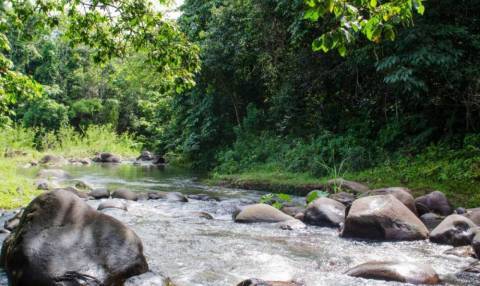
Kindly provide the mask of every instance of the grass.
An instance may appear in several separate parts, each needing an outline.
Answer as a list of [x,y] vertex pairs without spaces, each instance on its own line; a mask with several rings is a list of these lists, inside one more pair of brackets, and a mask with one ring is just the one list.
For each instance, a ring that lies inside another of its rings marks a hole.
[[[138,155],[140,151],[140,147],[129,135],[118,135],[107,126],[92,126],[81,135],[70,128],[65,128],[61,130],[56,134],[50,133],[42,137],[41,141],[43,150],[39,151],[34,147],[35,131],[33,130],[21,128],[5,128],[0,130],[0,149],[3,153],[0,156],[0,175],[2,179],[0,182],[0,209],[11,209],[26,205],[33,198],[41,192],[34,189],[34,180],[26,174],[25,170],[22,171],[22,166],[34,160],[37,161],[47,154],[61,155],[67,158],[91,158],[97,152],[110,152],[125,157],[133,157]],[[26,154],[15,154],[19,151]]]

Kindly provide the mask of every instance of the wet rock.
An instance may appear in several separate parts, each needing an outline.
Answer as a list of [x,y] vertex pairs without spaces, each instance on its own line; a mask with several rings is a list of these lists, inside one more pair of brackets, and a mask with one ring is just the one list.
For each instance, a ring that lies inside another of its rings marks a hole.
[[387,195],[389,194],[394,196],[408,208],[415,214],[417,214],[417,210],[416,210],[414,197],[411,195],[411,191],[409,189],[401,187],[392,187],[388,188],[377,189],[370,191],[365,195]]
[[304,212],[299,212],[301,213],[297,213],[294,217],[294,218],[299,220],[302,221],[304,220]]
[[56,182],[53,182],[46,179],[39,179],[35,181],[35,185],[38,191],[39,190],[52,190],[60,187],[59,186]]
[[71,193],[82,199],[86,199],[88,198],[88,194],[80,191],[74,187],[70,187],[72,186],[68,187],[58,188],[54,189],[54,191],[63,190]]
[[97,209],[98,210],[100,211],[106,209],[118,209],[126,211],[128,210],[126,205],[125,202],[117,200],[108,200],[101,203],[100,204]]
[[94,189],[91,185],[83,181],[79,180],[77,180],[74,185],[75,187],[76,188],[83,191],[90,191]]
[[339,192],[329,195],[329,199],[330,198],[341,203],[347,207],[350,207],[355,199],[355,197],[352,193],[342,192]]
[[162,156],[159,156],[159,157],[155,159],[154,164],[157,165],[163,165],[167,163],[166,159]]
[[7,231],[12,231],[19,225],[21,216],[23,215],[23,209],[18,212],[11,218],[5,221],[4,225],[4,229],[9,230]]
[[403,204],[392,195],[385,195],[381,196],[370,196],[361,198],[354,201],[346,219],[343,231],[341,236],[348,237],[365,239],[386,240],[419,240],[428,238],[428,231],[424,224]]
[[243,281],[236,285],[239,286],[303,286],[304,284],[299,282],[289,281],[266,281],[259,279],[252,278]]
[[137,201],[138,200],[138,196],[137,193],[134,192],[129,190],[123,189],[119,189],[117,190],[116,190],[111,194],[112,198],[116,198],[128,200]]
[[149,192],[148,195],[148,199],[155,200],[160,199],[175,202],[188,202],[188,199],[182,193],[178,192],[162,192],[158,191],[160,192]]
[[48,179],[56,179],[61,180],[70,179],[71,177],[66,171],[59,169],[41,169],[37,175],[37,178]]
[[110,192],[105,188],[99,188],[92,190],[89,194],[89,196],[95,199],[109,198],[110,196]]
[[123,285],[124,281],[130,277],[144,273],[148,271],[148,266],[143,253],[143,246],[138,236],[121,222],[111,217],[93,209],[77,197],[68,192],[61,190],[42,194],[32,201],[26,209],[19,226],[15,230],[4,242],[0,262],[6,273],[11,285],[34,285],[38,286],[61,285],[103,285],[108,286]]
[[476,257],[480,259],[480,230],[478,229],[477,229],[474,236],[473,237],[471,245],[475,253]]
[[286,214],[291,216],[294,217],[298,214],[301,213],[303,213],[305,211],[305,207],[301,206],[282,206],[282,207],[280,210]]
[[443,221],[445,217],[434,213],[427,213],[420,216],[420,219],[430,231],[434,229]]
[[187,197],[188,199],[204,201],[220,201],[220,199],[215,197],[211,197],[210,195],[206,194],[189,194],[191,195],[187,195]]
[[468,218],[477,225],[480,226],[480,208],[476,208],[472,209],[467,209],[463,214],[464,216]]
[[129,278],[125,283],[124,286],[175,286],[171,281],[169,278],[166,278],[158,274],[152,272],[148,272],[143,274]]
[[459,214],[464,214],[466,213],[466,209],[462,207],[457,207],[459,208],[455,209],[454,213]]
[[470,264],[470,265],[463,269],[464,272],[466,272],[480,274],[480,261],[477,261]]
[[441,244],[447,244],[457,246],[468,245],[470,244],[474,234],[471,230],[477,226],[473,222],[466,217],[456,214],[452,214],[444,219],[430,234],[430,241]]
[[138,158],[137,156],[137,160],[146,161],[150,161],[154,160],[154,156],[151,152],[147,151],[142,151],[141,155]]
[[309,204],[306,209],[304,213],[304,217],[303,221],[308,224],[320,226],[337,227],[345,221],[345,213],[346,207],[341,203],[332,199],[328,198],[318,198]]
[[111,153],[103,152],[105,153],[100,153],[95,156],[92,160],[92,161],[100,163],[121,163],[121,158],[118,156]]
[[302,229],[306,228],[306,226],[301,220],[295,219],[291,219],[286,221],[280,222],[278,224],[279,228],[285,230],[293,230]]
[[291,220],[294,218],[285,214],[279,210],[269,205],[265,204],[254,204],[242,207],[240,211],[234,217],[235,222],[244,223],[256,223],[261,222],[276,223]]
[[415,205],[417,209],[419,215],[431,212],[436,213],[440,215],[445,216],[452,214],[453,210],[451,205],[446,197],[442,192],[438,191],[434,191],[426,195],[419,197],[415,199]]
[[444,254],[448,255],[452,255],[460,257],[468,258],[469,257],[475,257],[475,253],[472,247],[473,246],[468,245],[466,246],[461,246],[452,248],[445,251]]
[[194,212],[193,215],[198,217],[210,220],[212,220],[215,218],[212,215],[206,212]]
[[64,157],[55,155],[45,155],[39,162],[40,164],[54,166],[62,166],[68,163],[68,162]]
[[91,165],[91,160],[87,158],[75,158],[73,159],[69,159],[69,163],[74,164],[72,165],[77,165],[86,166]]
[[331,193],[336,193],[342,191],[349,193],[358,194],[362,194],[368,191],[369,187],[363,184],[357,182],[351,181],[346,180],[342,178],[336,178],[338,179],[333,179],[328,181],[325,185],[325,190]]
[[355,277],[359,277],[367,279],[373,279],[389,281],[395,281],[414,284],[426,284],[431,285],[440,283],[440,279],[435,271],[431,266],[414,263],[398,262],[375,262],[368,262],[357,266],[347,271],[345,274]]

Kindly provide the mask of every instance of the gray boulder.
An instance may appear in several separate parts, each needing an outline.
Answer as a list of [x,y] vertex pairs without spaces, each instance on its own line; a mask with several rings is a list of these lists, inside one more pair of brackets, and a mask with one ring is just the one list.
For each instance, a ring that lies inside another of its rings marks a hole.
[[124,189],[119,189],[117,190],[116,190],[111,194],[112,198],[116,198],[128,200],[137,201],[138,199],[138,194],[132,191]]
[[388,187],[390,188],[386,188],[376,189],[368,192],[367,195],[389,195],[389,194],[394,196],[408,208],[415,214],[417,214],[417,210],[416,210],[414,197],[411,195],[411,191],[409,189],[401,187]]
[[430,241],[441,244],[447,244],[457,246],[468,245],[471,243],[474,233],[471,232],[476,226],[472,221],[461,215],[453,214],[446,217],[430,234]]
[[415,205],[419,215],[431,212],[436,213],[443,216],[447,216],[453,213],[453,209],[450,203],[446,197],[442,192],[438,191],[434,191],[426,195],[419,197],[415,199]]
[[342,236],[347,237],[366,239],[385,240],[420,240],[428,238],[428,231],[424,224],[408,208],[392,195],[383,195],[381,196],[370,196],[357,199],[353,204],[346,218]]
[[374,261],[372,262],[368,262],[357,266],[347,271],[345,274],[350,276],[368,279],[373,279],[389,281],[396,281],[404,283],[417,284],[424,284],[431,285],[440,283],[439,277],[435,271],[431,266],[422,264],[401,262],[380,262]]
[[95,199],[109,198],[110,196],[110,192],[105,188],[98,188],[91,191],[90,190],[89,196]]
[[25,210],[19,225],[3,243],[2,252],[0,262],[8,277],[11,286],[92,285],[99,285],[112,286],[121,285],[130,277],[144,273],[148,271],[148,266],[143,253],[143,246],[138,236],[118,220],[94,210],[83,201],[67,191],[60,190],[42,194],[32,201]]
[[254,204],[252,205],[248,205],[241,208],[241,209],[234,217],[235,222],[244,223],[256,223],[261,222],[276,223],[290,220],[294,219],[294,218],[269,205],[265,204]]
[[111,153],[103,152],[105,153],[100,153],[95,156],[92,160],[92,161],[100,163],[121,163],[121,158],[118,156]]
[[344,223],[345,219],[345,213],[346,207],[341,203],[332,199],[328,198],[318,198],[309,204],[304,212],[304,216],[303,221],[308,224],[322,226],[333,227],[337,227]]

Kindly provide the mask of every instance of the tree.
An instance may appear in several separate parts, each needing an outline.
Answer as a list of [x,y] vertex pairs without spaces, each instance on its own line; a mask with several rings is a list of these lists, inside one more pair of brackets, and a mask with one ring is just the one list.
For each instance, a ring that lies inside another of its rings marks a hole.
[[358,34],[362,34],[369,40],[378,43],[384,38],[391,40],[395,40],[395,27],[400,24],[408,25],[412,23],[414,13],[423,14],[425,9],[421,0],[387,0],[383,1],[371,0],[305,0],[307,7],[304,18],[314,21],[331,16],[324,23],[328,27],[322,35],[313,41],[312,48],[316,51],[321,50],[325,52],[336,49],[340,55],[345,56],[347,52],[348,46],[354,42]]

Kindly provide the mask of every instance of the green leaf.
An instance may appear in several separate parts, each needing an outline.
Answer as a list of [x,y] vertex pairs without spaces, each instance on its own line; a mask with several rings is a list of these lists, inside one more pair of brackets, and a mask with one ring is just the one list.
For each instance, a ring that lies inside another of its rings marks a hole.
[[377,0],[370,0],[370,7],[375,8],[377,5]]

